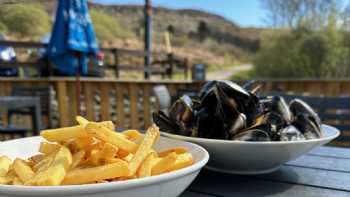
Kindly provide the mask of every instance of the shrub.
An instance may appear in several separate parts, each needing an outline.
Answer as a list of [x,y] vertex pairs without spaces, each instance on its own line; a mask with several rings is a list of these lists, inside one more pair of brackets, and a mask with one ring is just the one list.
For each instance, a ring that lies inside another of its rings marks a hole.
[[94,27],[96,34],[97,38],[101,40],[110,40],[116,38],[127,38],[132,36],[132,35],[131,31],[121,25],[118,20],[100,10],[94,9],[90,9],[90,13]]
[[50,23],[50,18],[49,16],[42,6],[35,4],[24,4],[20,3],[18,4],[14,4],[2,5],[0,9],[0,23],[3,23],[4,26],[6,26],[5,31],[6,29],[10,32],[18,36],[24,36],[39,37],[43,35],[49,31],[51,26]]

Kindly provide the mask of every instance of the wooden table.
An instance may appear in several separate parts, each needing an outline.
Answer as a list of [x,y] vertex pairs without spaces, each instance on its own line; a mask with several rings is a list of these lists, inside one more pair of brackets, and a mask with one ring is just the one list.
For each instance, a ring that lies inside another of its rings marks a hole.
[[186,191],[180,197],[193,197],[198,196],[209,197],[218,196],[222,197],[235,196],[295,196],[307,196],[324,197],[328,196],[341,197],[350,196],[350,149],[342,148],[324,147],[320,147],[307,154],[282,166],[278,171],[269,174],[252,176],[247,176],[233,175],[214,172],[204,169]]
[[38,133],[41,128],[41,116],[40,99],[39,97],[21,96],[1,96],[0,99],[0,110],[17,109],[29,108],[29,109],[33,111],[32,122],[34,135],[38,135]]

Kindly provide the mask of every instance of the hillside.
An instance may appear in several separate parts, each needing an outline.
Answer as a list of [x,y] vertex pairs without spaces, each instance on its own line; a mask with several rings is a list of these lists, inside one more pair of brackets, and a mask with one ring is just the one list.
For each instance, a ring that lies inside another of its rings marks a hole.
[[[251,55],[255,53],[259,48],[260,42],[260,29],[248,28],[242,28],[228,20],[220,16],[202,11],[185,9],[183,10],[175,10],[156,6],[153,10],[153,31],[154,51],[164,50],[164,32],[171,31],[171,42],[176,53],[182,56],[186,56],[192,60],[198,62],[202,62],[214,65],[224,65],[228,66],[237,63],[237,61],[247,61]],[[143,6],[119,5],[103,5],[90,3],[91,14],[100,43],[104,45],[130,48],[137,49],[142,49],[143,21]],[[42,9],[46,11],[50,20],[56,7],[56,1],[50,0],[7,0],[14,4],[5,4],[5,6],[0,6],[0,11],[6,7],[13,6],[20,4],[36,4]],[[0,32],[2,24],[9,35],[18,39],[28,37],[34,39],[38,39],[47,28],[43,28],[39,31],[37,36],[20,34],[20,36],[4,25],[7,22],[2,22],[3,17],[0,17]]]

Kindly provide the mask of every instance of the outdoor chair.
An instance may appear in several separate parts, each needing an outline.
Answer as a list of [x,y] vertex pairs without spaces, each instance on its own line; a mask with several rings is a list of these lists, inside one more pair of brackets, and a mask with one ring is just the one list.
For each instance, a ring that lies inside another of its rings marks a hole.
[[153,89],[154,94],[157,99],[159,103],[159,110],[160,110],[167,114],[169,109],[171,105],[171,96],[166,86],[164,85],[156,85],[158,86],[154,86]]
[[[24,86],[17,86],[12,89],[12,96],[35,96],[40,98],[41,113],[43,117],[44,115],[47,119],[48,120],[43,122],[48,122],[46,128],[52,128],[52,118],[51,97],[51,86],[32,87]],[[11,117],[14,115],[27,115],[34,116],[34,114],[28,109],[23,109],[17,110],[9,110],[8,113],[8,118],[10,126],[11,124]]]
[[341,135],[332,142],[331,144],[339,146],[345,146],[350,147],[350,97],[324,97],[310,96],[292,95],[280,94],[285,98],[287,102],[295,98],[298,98],[304,101],[317,111],[322,121],[322,123],[331,125],[337,128],[341,131]]

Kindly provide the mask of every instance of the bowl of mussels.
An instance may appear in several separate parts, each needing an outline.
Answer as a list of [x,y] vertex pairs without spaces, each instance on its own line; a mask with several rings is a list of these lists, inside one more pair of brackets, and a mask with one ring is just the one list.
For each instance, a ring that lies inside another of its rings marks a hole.
[[208,169],[227,173],[240,174],[259,174],[271,172],[278,169],[281,165],[302,155],[314,148],[325,144],[336,138],[340,133],[338,129],[328,125],[322,124],[319,116],[307,103],[299,99],[293,99],[288,104],[282,96],[257,96],[257,88],[251,90],[245,86],[241,86],[231,81],[218,80],[207,82],[200,90],[196,99],[184,95],[172,104],[168,112],[160,111],[153,113],[153,121],[159,126],[163,136],[192,142],[200,145],[207,149],[210,154],[210,159],[207,165]]

